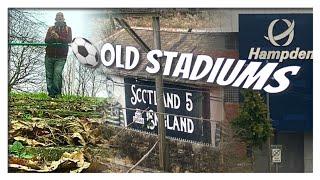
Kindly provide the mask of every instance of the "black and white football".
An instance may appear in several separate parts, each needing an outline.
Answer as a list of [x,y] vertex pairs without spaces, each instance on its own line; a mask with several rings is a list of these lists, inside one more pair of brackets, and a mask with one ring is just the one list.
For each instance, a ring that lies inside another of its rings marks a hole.
[[95,67],[99,64],[100,60],[99,54],[97,48],[88,40],[84,38],[80,37],[77,37],[72,40],[72,42],[71,47],[74,54],[80,63],[86,66],[91,67]]

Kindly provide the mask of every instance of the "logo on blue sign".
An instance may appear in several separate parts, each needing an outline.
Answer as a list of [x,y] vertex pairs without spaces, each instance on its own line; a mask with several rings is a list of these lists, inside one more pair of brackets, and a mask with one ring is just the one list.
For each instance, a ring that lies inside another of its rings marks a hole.
[[285,19],[282,19],[283,23],[284,21],[288,27],[288,29],[281,33],[275,36],[274,37],[273,30],[274,32],[274,27],[279,20],[280,19],[274,19],[270,24],[268,28],[268,36],[264,36],[265,39],[269,40],[271,44],[273,44],[275,46],[280,46],[277,42],[279,40],[281,40],[287,37],[288,35],[288,38],[286,42],[282,45],[281,46],[288,46],[292,42],[294,35],[294,28],[295,24],[293,19],[292,22],[292,24],[289,20]]

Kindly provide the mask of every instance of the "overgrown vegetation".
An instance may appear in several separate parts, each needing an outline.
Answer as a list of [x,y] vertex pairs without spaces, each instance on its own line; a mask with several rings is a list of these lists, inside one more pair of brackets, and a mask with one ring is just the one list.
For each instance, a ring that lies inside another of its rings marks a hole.
[[25,148],[21,142],[17,141],[16,141],[12,144],[13,145],[9,147],[9,154],[11,154],[20,158],[22,158],[29,159],[33,157],[30,153],[27,153]]
[[231,123],[231,124],[236,136],[242,141],[246,143],[250,149],[251,157],[254,158],[252,148],[261,147],[267,140],[272,134],[272,126],[271,121],[268,117],[268,113],[267,106],[259,92],[254,91],[250,90],[246,90],[242,92],[244,100],[240,108],[239,115]]
[[[108,162],[107,160],[111,155],[112,150],[104,148],[110,136],[103,121],[104,112],[102,111],[103,107],[108,105],[108,99],[74,96],[63,96],[57,99],[53,99],[49,97],[44,93],[10,93],[9,96],[9,150],[9,166],[11,171],[20,171],[49,172],[53,171],[58,172],[79,172],[89,168],[90,165],[88,157],[98,151],[101,152],[97,157],[103,154],[106,161],[102,160],[98,162],[91,159],[95,166],[104,166],[104,170],[113,168],[107,167],[100,162]],[[95,149],[99,146],[99,150]]]
[[[125,130],[121,127],[117,127],[106,124],[106,111],[103,110],[109,106],[109,99],[71,96],[63,96],[58,99],[51,99],[45,94],[41,93],[37,94],[25,93],[10,93],[9,98],[9,130],[8,134],[9,170],[11,172],[29,171],[36,172],[125,172],[135,164],[153,145],[157,140],[157,136],[142,133],[129,130]],[[169,141],[170,157],[170,172],[223,172],[231,170],[234,166],[225,166],[229,169],[220,168],[219,151],[215,148],[177,141]],[[133,172],[157,172],[158,166],[158,148],[155,149]]]

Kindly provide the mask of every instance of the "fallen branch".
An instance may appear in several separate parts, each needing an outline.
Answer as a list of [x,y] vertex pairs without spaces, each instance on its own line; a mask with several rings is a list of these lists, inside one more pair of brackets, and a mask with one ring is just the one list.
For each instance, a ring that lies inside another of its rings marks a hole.
[[143,160],[147,158],[148,156],[156,146],[158,144],[159,140],[157,140],[155,144],[153,146],[140,160],[126,172],[129,173],[140,164]]

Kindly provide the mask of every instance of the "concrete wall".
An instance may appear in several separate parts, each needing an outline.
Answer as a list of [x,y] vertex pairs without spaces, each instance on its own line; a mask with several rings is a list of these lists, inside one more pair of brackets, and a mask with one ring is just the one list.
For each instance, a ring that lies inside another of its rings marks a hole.
[[215,143],[216,136],[215,138],[216,132],[217,123],[221,123],[223,121],[224,117],[224,110],[223,101],[220,100],[223,99],[223,88],[221,87],[217,87],[210,90],[210,118],[218,122],[211,122],[211,139],[213,147],[218,145]]
[[[294,133],[279,133],[275,135],[275,138],[272,144],[282,145],[282,155],[281,162],[278,167],[279,167],[279,172],[284,172],[286,173],[293,172],[297,173],[302,172],[312,172],[312,134]],[[264,144],[262,150],[255,150],[256,162],[255,160],[254,172],[268,172],[268,146]],[[271,172],[276,172],[275,168],[275,164],[272,164],[271,168]]]
[[304,172],[313,172],[313,137],[312,133],[308,133],[304,135]]
[[255,163],[254,161],[253,171],[257,173],[262,173],[269,172],[268,157],[268,146],[266,142],[261,149],[254,149]]

